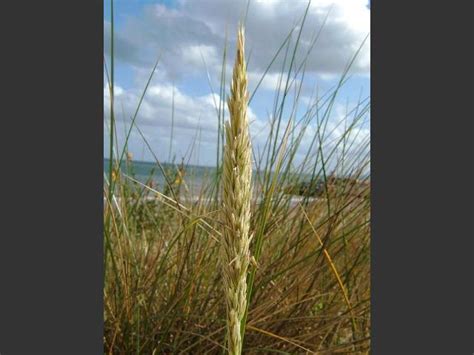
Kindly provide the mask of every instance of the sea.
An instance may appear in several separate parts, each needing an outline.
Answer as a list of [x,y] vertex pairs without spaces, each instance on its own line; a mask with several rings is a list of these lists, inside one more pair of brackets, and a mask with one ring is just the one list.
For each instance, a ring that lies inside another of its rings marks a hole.
[[[125,178],[130,177],[144,184],[148,184],[151,180],[155,189],[162,190],[166,183],[162,170],[166,171],[168,179],[175,181],[178,170],[182,164],[160,163],[161,167],[155,162],[148,162],[131,160],[129,161],[122,161],[121,167],[121,171]],[[216,168],[214,167],[192,165],[190,164],[183,164],[184,175],[183,178],[186,188],[193,193],[198,193],[204,184],[212,180],[216,175]],[[108,180],[109,172],[109,168],[110,160],[104,157],[104,173]]]

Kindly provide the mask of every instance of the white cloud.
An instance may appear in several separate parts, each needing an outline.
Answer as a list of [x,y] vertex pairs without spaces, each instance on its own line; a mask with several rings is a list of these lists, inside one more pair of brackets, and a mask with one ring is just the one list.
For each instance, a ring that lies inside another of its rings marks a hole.
[[[284,75],[282,79],[280,79],[281,75],[278,73],[267,73],[264,77],[262,72],[248,72],[249,87],[249,91],[253,91],[258,83],[262,80],[259,87],[259,90],[266,90],[274,92],[280,87],[280,89],[282,92],[285,88],[285,84],[286,76]],[[292,85],[298,85],[298,81]],[[263,80],[261,79],[263,75]]]
[[217,52],[215,47],[207,45],[192,45],[182,48],[181,54],[185,65],[190,66],[197,69],[203,69],[204,65],[209,66],[213,66],[218,64],[218,57]]
[[[201,163],[211,165],[215,163],[215,157],[217,146],[217,118],[216,105],[219,105],[219,97],[215,94],[210,94],[194,97],[185,94],[180,89],[169,84],[159,84],[150,86],[141,104],[136,123],[161,159],[166,159],[168,155],[169,139],[173,122],[175,152],[178,158],[184,157],[200,131],[201,144],[207,149],[207,153],[201,155]],[[118,131],[122,143],[124,126],[130,127],[131,118],[135,111],[139,102],[141,93],[137,90],[126,90],[118,86],[114,86],[115,98],[115,112],[117,123],[122,127]],[[135,150],[143,145],[143,139],[134,128],[130,149]],[[104,87],[104,113],[108,122],[110,114],[109,102],[110,98],[109,89]],[[248,116],[252,126],[259,126],[260,122],[254,112],[249,107]],[[172,113],[173,91],[174,93],[174,117],[172,120]],[[225,104],[225,119],[228,120],[228,111]]]
[[[224,44],[226,32],[230,43],[230,48],[234,48],[236,27],[246,8],[246,0],[202,0],[198,1],[182,0],[176,9],[170,9],[163,5],[147,5],[144,9],[141,17],[130,18],[124,27],[116,32],[116,51],[117,57],[138,67],[151,63],[159,52],[163,53],[163,65],[171,79],[184,74],[202,65],[201,52],[210,66],[219,66]],[[328,75],[341,72],[355,53],[370,30],[370,11],[363,0],[318,0],[311,3],[303,31],[297,57],[298,64],[302,61],[310,47],[313,36],[320,30],[327,15],[328,17],[312,53],[308,58],[306,70]],[[248,52],[253,52],[249,70],[263,72],[294,25],[301,19],[307,5],[306,1],[253,1],[250,6],[246,26],[246,38]],[[370,50],[368,40],[353,66],[353,72],[368,73],[370,64]],[[283,61],[283,50],[270,71],[279,72]],[[108,50],[109,32],[107,24],[105,33],[106,51]],[[297,34],[296,29],[290,49],[290,56]],[[233,56],[228,54],[228,61],[232,62]]]
[[[198,128],[198,125],[207,130],[213,129],[217,127],[217,123],[216,112],[214,106],[214,99],[218,99],[216,95],[209,94],[204,96],[192,97],[184,94],[180,89],[169,84],[156,84],[149,87],[145,96],[142,102],[137,120],[137,124],[154,126],[167,128],[171,127],[172,119],[172,112],[173,90],[174,94],[175,111],[174,114],[174,126],[192,130]],[[116,98],[116,112],[119,112],[121,107],[129,114],[127,120],[134,113],[139,102],[141,93],[137,90],[125,90],[119,87],[115,87],[115,94],[119,93]],[[108,106],[109,94],[108,89],[104,89],[104,95],[106,115],[108,115]]]

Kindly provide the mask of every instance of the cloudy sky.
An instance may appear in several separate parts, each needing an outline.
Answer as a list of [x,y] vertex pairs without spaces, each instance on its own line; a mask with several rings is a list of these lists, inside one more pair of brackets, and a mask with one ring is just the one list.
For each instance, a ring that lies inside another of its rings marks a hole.
[[[136,123],[159,160],[166,161],[173,157],[179,162],[184,155],[194,164],[215,165],[218,122],[216,108],[219,103],[219,89],[224,48],[227,44],[226,77],[230,78],[235,49],[236,25],[246,17],[246,53],[249,60],[248,67],[249,89],[252,93],[264,72],[269,68],[250,105],[251,134],[255,149],[262,145],[266,138],[282,69],[287,73],[291,64],[291,57],[298,35],[300,39],[291,70],[297,75],[288,94],[290,100],[296,89],[300,90],[300,105],[306,107],[338,82],[344,70],[360,48],[359,52],[349,71],[350,78],[340,91],[332,111],[331,122],[337,132],[337,124],[345,114],[361,100],[368,99],[370,94],[370,39],[365,40],[370,32],[370,12],[367,0],[312,0],[303,26],[302,21],[308,2],[304,0],[251,0],[247,11],[247,0],[114,0],[115,60],[115,109],[119,142],[123,140],[155,62],[159,59],[158,65],[139,110]],[[136,160],[153,161],[153,156],[135,128],[130,135],[129,148]],[[110,1],[104,1],[104,47],[106,63],[110,68]],[[104,154],[108,158],[108,142],[109,92],[106,77],[104,73],[104,112],[106,116],[104,134]],[[368,117],[358,127],[358,139],[362,141],[369,136]],[[314,132],[314,127],[310,126],[302,143],[302,151]],[[283,114],[283,120],[288,119],[292,110]],[[171,127],[173,100],[174,104],[173,130]],[[287,43],[276,56],[283,43]],[[285,41],[291,32],[290,41]]]

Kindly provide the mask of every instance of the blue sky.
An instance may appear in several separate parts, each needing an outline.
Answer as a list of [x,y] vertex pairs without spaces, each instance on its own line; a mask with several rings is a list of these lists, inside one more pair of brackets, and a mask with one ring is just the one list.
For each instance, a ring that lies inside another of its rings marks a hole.
[[[246,0],[114,0],[115,52],[115,72],[117,131],[120,142],[134,112],[155,60],[160,56],[160,62],[138,115],[137,122],[156,155],[165,162],[169,156],[172,98],[174,93],[175,107],[172,148],[172,154],[179,162],[184,155],[193,163],[215,165],[217,122],[214,104],[219,98],[211,92],[218,92],[226,30],[228,35],[228,52],[225,75],[230,78],[234,52],[236,28],[246,5]],[[370,12],[366,2],[357,0],[320,0],[312,2],[301,36],[301,43],[294,61],[296,68],[302,63],[314,34],[319,31],[326,15],[327,19],[316,44],[307,57],[305,75],[301,91],[301,105],[305,106],[310,102],[316,87],[320,94],[337,83],[344,68],[370,31]],[[253,0],[250,4],[246,27],[246,51],[251,55],[248,68],[249,88],[253,89],[291,28],[299,23],[308,2],[301,0],[291,2],[280,0]],[[255,148],[264,141],[283,61],[282,52],[269,71],[250,106],[251,131]],[[334,124],[341,117],[347,106],[354,107],[360,97],[368,98],[370,94],[370,40],[366,40],[350,71],[351,78],[339,93],[334,110]],[[153,160],[152,155],[135,129],[130,138],[129,149],[137,160]],[[110,1],[104,1],[104,48],[106,60],[110,64]],[[106,118],[104,142],[107,147],[108,90],[104,78],[105,114]],[[370,135],[367,118],[360,128],[361,135]],[[190,148],[197,140],[199,148],[189,154]],[[109,149],[103,149],[107,157]]]

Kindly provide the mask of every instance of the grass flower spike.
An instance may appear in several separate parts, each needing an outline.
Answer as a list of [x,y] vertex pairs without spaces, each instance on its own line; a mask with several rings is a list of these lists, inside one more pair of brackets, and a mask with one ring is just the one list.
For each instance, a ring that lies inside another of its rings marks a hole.
[[224,150],[222,183],[223,193],[222,198],[223,228],[223,235],[221,245],[221,257],[225,294],[227,306],[227,334],[229,354],[241,354],[242,350],[241,324],[245,313],[247,293],[247,272],[250,260],[250,254],[249,247],[251,238],[249,234],[252,168],[251,163],[251,145],[248,128],[247,108],[248,100],[246,67],[244,53],[244,32],[241,26],[238,33],[236,60],[233,71],[231,94],[228,100],[228,106],[230,114],[230,122],[226,122],[225,132],[226,142]]

